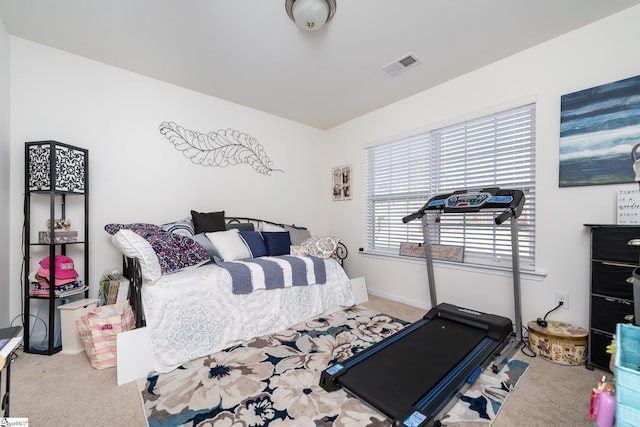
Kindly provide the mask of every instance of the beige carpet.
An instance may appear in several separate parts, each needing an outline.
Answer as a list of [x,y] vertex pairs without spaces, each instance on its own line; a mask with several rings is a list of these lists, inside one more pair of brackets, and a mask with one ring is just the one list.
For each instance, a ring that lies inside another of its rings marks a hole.
[[[29,427],[70,426],[146,426],[139,393],[134,382],[117,387],[115,369],[97,370],[91,368],[85,354],[72,355],[58,354],[51,356],[36,355],[19,352],[18,357],[12,365],[11,380],[11,416],[29,418]],[[588,371],[583,366],[571,367],[557,365],[539,358],[529,358],[519,352],[514,356],[530,364],[529,370],[509,397],[493,425],[494,427],[531,426],[593,426],[588,417],[588,409],[591,390],[596,384],[603,371]],[[424,314],[423,310],[372,296],[366,306],[374,310],[386,313],[408,321],[415,321]]]

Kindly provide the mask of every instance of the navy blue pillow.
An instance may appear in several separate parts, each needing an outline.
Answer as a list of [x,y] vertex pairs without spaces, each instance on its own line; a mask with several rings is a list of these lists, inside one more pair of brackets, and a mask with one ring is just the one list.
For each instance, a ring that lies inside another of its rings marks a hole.
[[240,235],[248,247],[253,257],[255,258],[267,255],[267,249],[264,241],[260,232],[254,231],[240,231]]
[[271,256],[285,255],[290,253],[290,249],[291,243],[290,236],[288,230],[283,232],[262,232],[263,237],[268,255]]

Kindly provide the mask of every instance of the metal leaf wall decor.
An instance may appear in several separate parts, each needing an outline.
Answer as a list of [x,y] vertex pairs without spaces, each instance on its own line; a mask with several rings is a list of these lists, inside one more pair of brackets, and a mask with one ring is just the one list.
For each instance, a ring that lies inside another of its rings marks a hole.
[[232,129],[220,130],[206,134],[186,129],[172,122],[163,122],[160,126],[160,132],[173,144],[175,148],[194,163],[205,166],[224,167],[231,165],[248,164],[257,172],[268,176],[274,171],[284,172],[280,170],[271,168],[272,162],[266,154],[261,144],[249,134]]

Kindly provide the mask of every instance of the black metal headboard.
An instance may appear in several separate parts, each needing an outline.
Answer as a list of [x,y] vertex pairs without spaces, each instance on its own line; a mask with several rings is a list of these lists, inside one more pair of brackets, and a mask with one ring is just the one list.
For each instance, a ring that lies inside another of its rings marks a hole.
[[[130,283],[129,293],[130,297],[130,303],[135,316],[137,328],[145,326],[146,322],[142,305],[141,292],[143,280],[140,265],[138,259],[123,256],[123,275],[129,279]],[[227,224],[248,223],[252,223],[258,228],[264,224],[268,224],[276,226],[283,227],[285,224],[264,220],[246,217],[226,216],[225,220]],[[348,249],[343,243],[339,242],[335,254],[335,259],[339,262],[341,266],[344,266],[344,261],[348,255]],[[289,226],[295,227],[293,224]]]

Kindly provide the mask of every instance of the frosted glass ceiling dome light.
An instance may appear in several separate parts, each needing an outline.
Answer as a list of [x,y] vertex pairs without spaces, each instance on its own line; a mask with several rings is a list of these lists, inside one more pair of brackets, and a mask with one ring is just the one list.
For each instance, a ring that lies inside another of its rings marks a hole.
[[319,29],[332,18],[336,10],[336,0],[286,0],[285,7],[288,15],[302,30],[309,31],[314,31]]

